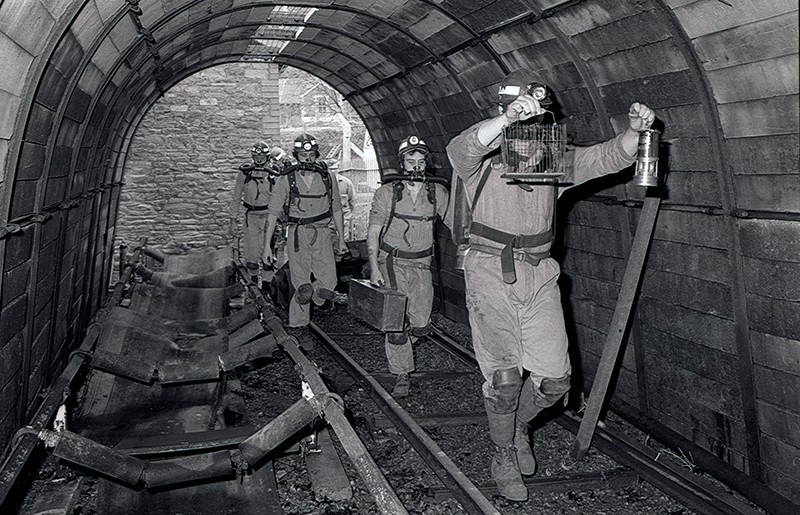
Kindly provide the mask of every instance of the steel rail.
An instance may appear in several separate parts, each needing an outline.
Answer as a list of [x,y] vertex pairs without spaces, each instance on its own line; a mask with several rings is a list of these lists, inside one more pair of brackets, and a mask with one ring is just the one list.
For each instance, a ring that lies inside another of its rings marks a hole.
[[357,363],[316,324],[312,321],[308,326],[314,334],[325,343],[325,348],[338,363],[363,385],[373,399],[447,488],[469,514],[500,514],[497,509],[427,434],[371,375]]
[[[596,440],[595,445],[598,450],[637,471],[641,477],[663,492],[695,511],[707,515],[761,515],[762,511],[751,507],[728,494],[711,486],[702,484],[694,473],[656,460],[657,452],[645,446],[629,441],[599,425],[594,434]],[[580,428],[581,417],[571,412],[567,412],[555,421],[577,435]]]
[[280,319],[276,316],[258,288],[250,282],[249,275],[243,263],[234,261],[235,268],[248,294],[258,306],[262,316],[261,325],[272,334],[278,343],[290,356],[297,366],[302,380],[307,384],[314,396],[318,398],[325,418],[336,434],[342,446],[364,482],[382,513],[389,515],[407,514],[407,511],[348,420],[338,397],[329,390],[319,374],[318,367],[303,354],[296,338],[287,334]]

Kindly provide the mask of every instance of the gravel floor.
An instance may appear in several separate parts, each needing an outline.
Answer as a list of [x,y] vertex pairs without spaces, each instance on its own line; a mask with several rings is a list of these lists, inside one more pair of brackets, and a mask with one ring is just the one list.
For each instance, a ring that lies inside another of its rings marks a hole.
[[[407,442],[392,429],[370,431],[370,417],[381,417],[381,413],[367,393],[356,387],[341,393],[356,431],[410,513],[435,515],[466,513],[458,502],[445,492],[440,481]],[[496,495],[490,500],[502,514],[689,514],[693,513],[644,481],[635,480],[625,486],[557,493],[533,493],[527,502],[510,502]],[[354,498],[348,501],[319,501],[315,499],[299,453],[280,456],[275,462],[283,507],[288,514],[378,513],[377,507],[343,452],[343,461],[354,490]],[[412,382],[412,396],[399,402],[411,415],[448,412],[483,413],[483,402],[480,393],[481,376],[477,373],[460,379],[425,381],[423,385]],[[592,448],[585,459],[576,462],[568,455],[575,435],[555,423],[548,423],[535,432],[535,451],[540,464],[538,476],[562,476],[574,473],[613,470],[621,466]],[[369,372],[387,372],[387,367],[381,337],[370,328],[349,316],[344,306],[338,306],[333,312],[313,314],[315,322]],[[428,433],[474,483],[491,482],[488,466],[492,451],[487,427],[471,425],[430,429]],[[255,422],[267,420],[275,409],[267,403],[275,396],[276,405],[288,406],[296,397],[280,400],[280,389],[274,385],[276,378],[288,378],[290,383],[296,376],[290,358],[281,352],[266,366],[246,372],[242,377],[248,407]],[[468,371],[472,368],[429,342],[423,342],[415,350],[417,370]],[[345,373],[318,345],[308,355],[330,379]],[[437,318],[436,322],[457,338],[469,338],[469,328]],[[452,407],[450,392],[458,392],[459,407]],[[391,380],[383,385],[391,391]],[[271,383],[267,389],[257,385]],[[291,387],[286,387],[286,394],[291,395]],[[365,337],[352,334],[372,333]]]

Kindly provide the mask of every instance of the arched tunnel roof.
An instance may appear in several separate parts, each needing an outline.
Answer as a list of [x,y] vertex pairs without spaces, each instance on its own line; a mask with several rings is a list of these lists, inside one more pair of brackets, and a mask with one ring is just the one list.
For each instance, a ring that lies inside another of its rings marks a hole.
[[[397,140],[413,130],[442,148],[454,133],[492,111],[495,84],[508,71],[522,67],[537,71],[557,95],[577,141],[596,141],[613,135],[612,118],[621,116],[633,100],[643,101],[659,111],[667,126],[666,138],[705,138],[705,169],[718,172],[716,205],[734,206],[734,168],[722,146],[726,138],[770,136],[795,133],[797,80],[791,56],[796,50],[796,4],[779,0],[759,7],[715,1],[465,1],[433,0],[333,2],[312,0],[289,2],[194,0],[96,0],[66,3],[6,1],[0,10],[0,46],[6,73],[0,85],[6,115],[2,127],[7,180],[24,179],[35,170],[59,168],[62,180],[37,193],[31,183],[6,188],[4,200],[11,201],[11,189],[19,190],[5,215],[9,221],[37,213],[78,193],[119,179],[117,164],[141,115],[174,84],[202,68],[233,61],[260,60],[293,66],[323,78],[351,102],[372,132],[379,156],[390,152]],[[782,80],[767,80],[761,71],[767,67],[779,71]],[[747,44],[730,44],[741,37]]]

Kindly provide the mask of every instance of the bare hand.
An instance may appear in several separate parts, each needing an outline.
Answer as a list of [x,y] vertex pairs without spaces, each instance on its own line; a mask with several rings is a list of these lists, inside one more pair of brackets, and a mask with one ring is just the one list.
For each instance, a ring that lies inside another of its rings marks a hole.
[[511,122],[526,120],[532,117],[540,115],[544,113],[544,110],[538,101],[531,96],[523,93],[508,105],[504,113],[507,119]]
[[374,267],[370,272],[370,283],[377,286],[385,286],[385,281],[382,274],[380,270]]
[[271,248],[267,247],[262,253],[262,261],[268,266],[273,265],[276,261],[276,259]]
[[337,253],[341,255],[341,254],[345,254],[349,252],[349,248],[343,238],[339,238],[338,245]]
[[634,102],[630,107],[628,114],[630,128],[634,131],[641,131],[649,128],[655,119],[655,115],[649,107],[642,103]]

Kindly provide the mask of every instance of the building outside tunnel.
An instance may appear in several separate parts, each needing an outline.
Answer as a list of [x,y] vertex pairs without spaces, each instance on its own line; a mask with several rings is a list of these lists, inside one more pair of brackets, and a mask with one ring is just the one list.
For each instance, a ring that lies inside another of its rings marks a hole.
[[[294,134],[283,132],[278,84],[280,69],[294,69],[313,75],[341,95],[360,123],[352,139],[363,152],[368,133],[381,171],[397,168],[397,143],[410,133],[419,134],[431,146],[439,175],[450,177],[445,147],[453,136],[496,111],[496,85],[505,74],[521,67],[537,71],[554,91],[571,141],[582,146],[605,140],[622,130],[630,102],[643,101],[655,111],[668,152],[662,186],[650,191],[632,184],[628,175],[583,185],[560,200],[557,244],[572,345],[584,393],[590,394],[644,206],[656,195],[659,209],[610,405],[614,409],[690,441],[774,494],[799,502],[800,492],[800,129],[798,62],[798,5],[791,1],[648,0],[636,1],[584,0],[469,1],[447,0],[287,2],[187,0],[98,0],[84,1],[6,0],[0,6],[0,345],[0,456],[8,456],[18,430],[29,424],[108,297],[117,269],[119,240],[132,244],[146,227],[176,252],[230,242],[214,206],[228,204],[231,175],[258,139],[289,145]],[[466,320],[463,274],[456,269],[456,249],[447,231],[439,226],[441,311],[452,320]],[[206,127],[188,115],[190,102],[207,114]],[[129,194],[128,187],[142,187],[149,200]],[[204,142],[189,136],[193,127],[208,138]],[[342,155],[331,136],[332,160]]]

